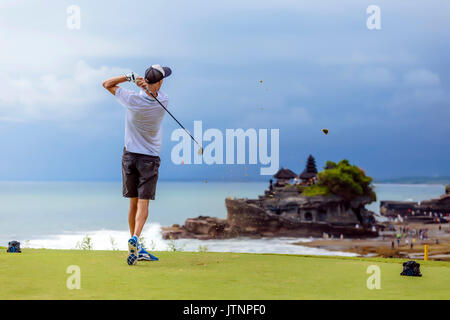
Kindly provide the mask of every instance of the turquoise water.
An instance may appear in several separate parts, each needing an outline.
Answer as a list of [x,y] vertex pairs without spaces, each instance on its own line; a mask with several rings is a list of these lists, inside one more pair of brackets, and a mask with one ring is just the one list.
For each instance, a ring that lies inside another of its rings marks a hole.
[[[124,232],[128,231],[127,220],[128,200],[121,197],[121,182],[0,182],[0,245],[5,245],[9,240],[16,239],[20,241],[38,239],[47,239],[53,236],[64,234],[71,234],[92,233],[101,230]],[[149,220],[152,224],[166,226],[176,223],[183,224],[186,218],[201,215],[207,215],[225,218],[226,214],[224,199],[229,196],[254,198],[263,193],[268,184],[259,182],[235,183],[213,182],[180,182],[158,181],[157,200],[151,201]],[[436,197],[444,193],[444,185],[403,185],[377,184],[376,189],[378,201],[367,207],[371,210],[379,212],[379,200],[400,200],[419,201]]]
[[[0,244],[9,239],[31,239],[48,235],[81,231],[85,232],[103,229],[114,230],[127,230],[127,220],[128,200],[121,196],[121,182],[0,182]],[[226,217],[226,210],[224,201],[227,196],[256,197],[265,187],[265,183],[259,183],[179,182],[159,181],[158,186],[156,201],[151,201],[149,211],[149,221],[158,223],[164,226],[176,223],[183,224],[188,217],[194,217],[200,215],[208,215],[220,217]]]

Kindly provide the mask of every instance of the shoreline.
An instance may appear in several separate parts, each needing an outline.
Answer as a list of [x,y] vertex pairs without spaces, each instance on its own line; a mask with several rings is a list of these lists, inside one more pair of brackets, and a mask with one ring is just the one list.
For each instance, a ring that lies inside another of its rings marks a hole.
[[[306,246],[318,249],[354,253],[364,257],[404,258],[424,260],[424,246],[428,244],[428,260],[450,261],[450,224],[441,224],[441,231],[438,224],[397,224],[396,227],[408,226],[410,230],[413,229],[428,228],[429,232],[428,239],[421,240],[416,237],[402,237],[400,241],[400,246],[397,245],[397,240],[395,236],[395,232],[385,233],[380,237],[372,239],[315,239],[309,242],[303,243],[296,243],[296,245]],[[394,248],[392,248],[392,240],[394,243]],[[412,241],[414,247],[410,247]]]
[[[330,239],[299,237],[241,237],[226,239],[210,239],[206,240],[194,239],[178,239],[174,242],[179,250],[189,252],[195,252],[200,251],[200,247],[206,248],[207,252],[256,253],[299,255],[372,257],[393,258],[405,258],[423,260],[424,245],[429,244],[429,260],[444,261],[450,261],[450,224],[442,225],[442,230],[438,231],[438,225],[425,225],[429,230],[429,238],[424,240],[415,239],[412,250],[409,243],[405,243],[408,238],[402,238],[399,247],[395,237],[391,232],[377,238],[357,239],[342,239],[336,238]],[[79,250],[73,244],[80,240],[84,232],[46,237],[21,243],[22,248],[39,249]],[[100,230],[96,232],[88,232],[93,241],[93,250],[121,251],[126,249],[124,245],[127,236],[126,232],[107,230]],[[144,233],[146,244],[151,250],[150,243],[155,243],[154,251],[170,251],[168,245],[172,240],[165,240],[154,234],[155,228],[152,232]],[[115,235],[116,245],[114,249],[108,241],[111,235]],[[49,246],[49,241],[53,242],[57,240],[58,246]],[[393,250],[391,246],[393,240],[395,245]],[[420,227],[419,224],[413,227]],[[408,226],[412,228],[413,224]]]
[[[144,244],[149,251],[169,251],[175,247],[177,251],[194,252],[205,252],[258,253],[300,255],[356,256],[358,254],[353,253],[302,246],[292,244],[296,242],[306,243],[310,239],[300,237],[260,238],[256,239],[249,237],[243,237],[227,239],[216,239],[206,240],[190,239],[164,240],[160,232],[160,224],[153,224],[143,231]],[[128,250],[127,243],[130,234],[126,231],[103,230],[94,231],[70,233],[46,236],[39,237],[28,241],[19,239],[11,239],[21,241],[21,248],[26,249],[40,249],[81,250],[76,246],[87,234],[91,241],[91,250],[124,251]],[[7,247],[7,242],[1,244],[2,247]]]

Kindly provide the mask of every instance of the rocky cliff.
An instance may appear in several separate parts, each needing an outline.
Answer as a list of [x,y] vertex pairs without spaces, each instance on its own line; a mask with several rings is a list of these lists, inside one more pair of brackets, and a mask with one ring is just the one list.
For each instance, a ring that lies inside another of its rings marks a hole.
[[349,202],[335,195],[310,197],[302,196],[293,188],[282,188],[268,192],[256,199],[224,199],[227,210],[227,219],[221,219],[203,216],[187,219],[184,225],[163,228],[163,235],[164,239],[173,238],[221,239],[241,236],[258,237],[279,237],[283,236],[302,237],[321,237],[324,233],[338,237],[342,235],[346,237],[374,237],[378,235],[374,224],[373,213],[365,209],[365,205],[371,201],[368,197],[362,197]]

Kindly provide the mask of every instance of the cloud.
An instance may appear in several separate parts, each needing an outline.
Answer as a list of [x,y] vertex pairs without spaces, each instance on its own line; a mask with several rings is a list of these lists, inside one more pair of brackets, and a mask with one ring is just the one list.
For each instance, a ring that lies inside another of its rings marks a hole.
[[410,71],[404,75],[404,83],[409,86],[419,87],[423,87],[426,86],[426,87],[433,86],[439,86],[440,84],[440,79],[439,75],[428,70],[424,69],[418,69]]
[[0,73],[0,85],[2,89],[0,92],[0,120],[5,121],[28,121],[54,119],[64,120],[81,118],[94,110],[96,104],[107,97],[101,84],[103,80],[109,77],[126,73],[128,70],[123,68],[103,66],[95,69],[82,60],[79,60],[75,65],[71,74],[67,75],[59,75],[55,73],[44,74],[37,76],[20,77],[4,73]]
[[437,87],[433,87],[429,88],[415,88],[411,90],[403,89],[396,92],[386,106],[394,107],[398,109],[397,111],[403,110],[412,115],[417,117],[417,114],[411,113],[412,111],[416,111],[419,109],[429,112],[433,109],[440,109],[444,107],[449,103],[450,99],[449,94],[441,88]]
[[439,75],[427,69],[414,69],[404,74],[402,83],[393,94],[391,99],[386,106],[395,107],[399,111],[406,111],[409,113],[414,110],[425,110],[429,111],[442,109],[450,101],[450,97],[447,91],[442,87]]
[[361,71],[359,79],[365,83],[373,86],[386,87],[392,86],[395,82],[395,77],[389,69],[381,67],[376,67],[372,68],[367,68]]
[[256,112],[247,115],[241,120],[237,122],[238,127],[249,128],[251,127],[256,128],[273,128],[292,127],[311,124],[313,121],[312,117],[308,109],[304,107],[292,107],[290,108],[277,108],[277,110],[263,108]]

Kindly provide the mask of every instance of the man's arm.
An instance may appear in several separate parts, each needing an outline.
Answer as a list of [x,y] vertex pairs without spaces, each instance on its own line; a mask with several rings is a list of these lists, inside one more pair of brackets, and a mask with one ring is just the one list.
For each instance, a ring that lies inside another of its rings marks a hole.
[[111,78],[106,80],[102,83],[104,88],[108,90],[111,94],[115,95],[116,91],[119,87],[118,88],[118,84],[128,81],[129,81],[127,76],[123,75],[125,76],[119,76]]

